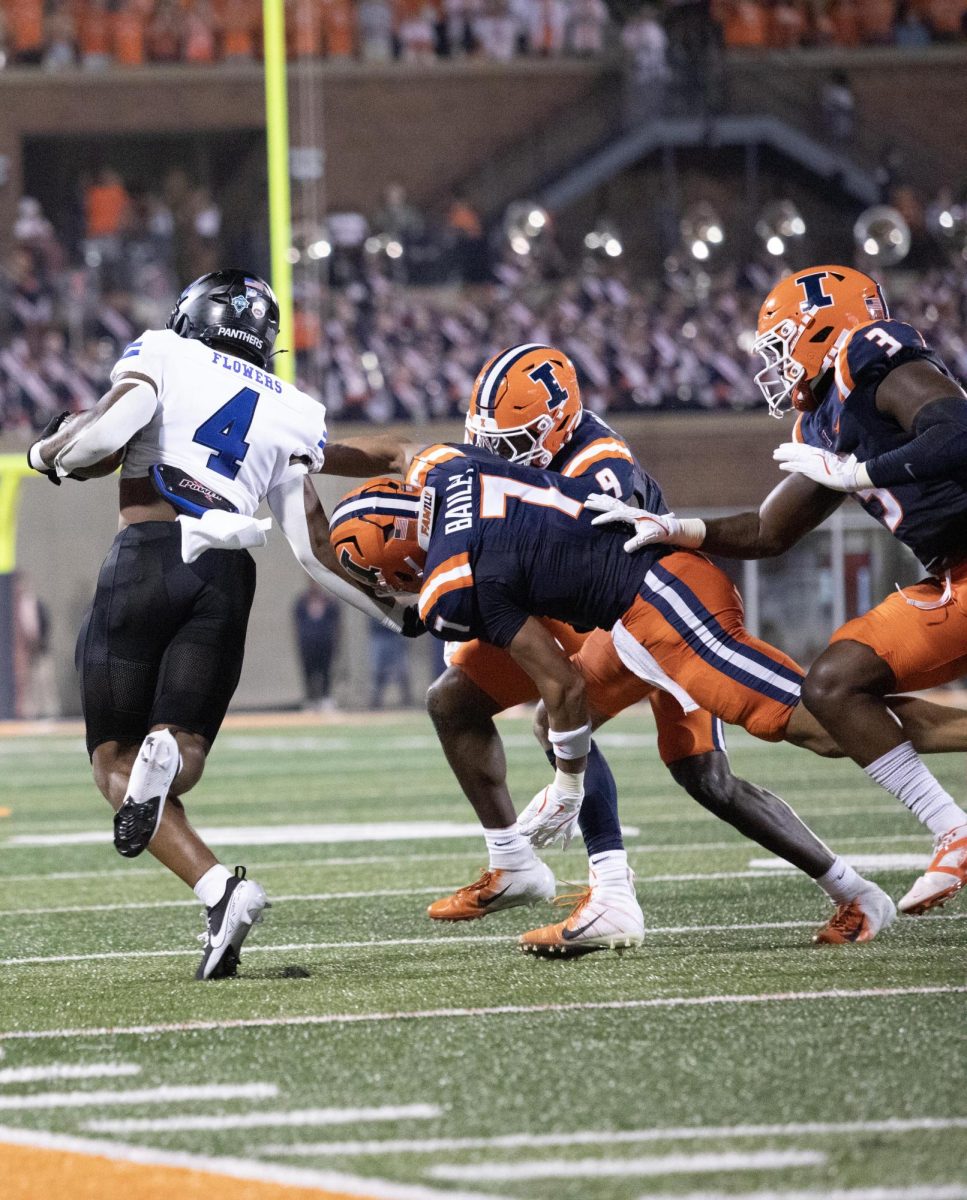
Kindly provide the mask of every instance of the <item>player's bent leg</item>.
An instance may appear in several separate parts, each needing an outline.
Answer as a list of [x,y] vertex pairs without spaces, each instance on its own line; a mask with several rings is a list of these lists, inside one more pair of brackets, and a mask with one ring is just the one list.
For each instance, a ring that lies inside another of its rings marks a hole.
[[458,667],[450,667],[431,685],[427,697],[427,708],[448,762],[481,823],[488,848],[489,865],[477,880],[432,903],[426,911],[430,919],[452,921],[475,920],[506,908],[528,905],[551,899],[556,890],[553,872],[537,858],[529,842],[519,832],[516,813],[506,783],[506,762],[502,742],[492,717],[503,707]]
[[904,741],[903,731],[885,702],[885,697],[896,688],[896,680],[888,664],[870,647],[854,641],[837,641],[825,650],[811,666],[803,683],[803,705],[834,736],[843,750],[861,766],[865,767]]
[[967,711],[945,704],[939,704],[918,697],[906,696],[888,696],[886,703],[902,723],[905,734],[919,754],[955,752],[967,751]]
[[807,874],[827,895],[836,908],[829,920],[813,936],[816,943],[869,941],[893,922],[897,911],[890,897],[873,883],[860,876],[849,864],[837,856],[805,825],[792,808],[772,792],[732,774],[727,755],[719,750],[668,763],[673,778],[702,806],[754,842]]

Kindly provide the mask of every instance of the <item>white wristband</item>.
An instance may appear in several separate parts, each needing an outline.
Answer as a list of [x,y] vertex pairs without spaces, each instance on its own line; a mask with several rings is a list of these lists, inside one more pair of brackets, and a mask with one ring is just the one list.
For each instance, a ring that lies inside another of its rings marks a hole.
[[565,761],[579,759],[588,755],[590,750],[591,736],[591,729],[590,724],[586,724],[577,729],[566,731],[549,730],[548,737],[557,758]]
[[45,463],[40,454],[40,448],[41,442],[39,441],[32,444],[28,453],[28,463],[31,468],[39,472],[47,472],[51,468]]
[[705,522],[697,517],[679,520],[680,531],[675,543],[685,548],[697,549],[703,544],[706,534]]

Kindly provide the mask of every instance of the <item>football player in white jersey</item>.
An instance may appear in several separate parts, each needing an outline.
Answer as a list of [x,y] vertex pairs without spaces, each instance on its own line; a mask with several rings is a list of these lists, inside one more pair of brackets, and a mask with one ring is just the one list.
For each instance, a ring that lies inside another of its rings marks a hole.
[[188,822],[181,797],[197,783],[240,676],[248,617],[254,594],[256,568],[245,547],[264,544],[266,523],[253,518],[265,499],[301,564],[321,585],[403,633],[421,632],[413,610],[382,607],[340,573],[328,537],[328,522],[308,473],[319,472],[360,477],[405,466],[401,443],[378,437],[327,445],[325,407],[267,369],[280,318],[276,299],[266,282],[242,271],[218,271],[196,280],[181,295],[164,330],[148,331],[126,348],[111,374],[112,387],[88,414],[58,417],[29,451],[29,464],[59,485],[63,477],[87,478],[124,453],[120,485],[120,530],[100,571],[95,598],[81,630],[76,651],[89,750],[96,785],[115,810],[114,839],[118,852],[132,858],[146,849],[190,886],[208,910],[205,948],[196,979],[234,975],[242,942],[268,902],[262,888],[239,867],[233,876],[216,858]]

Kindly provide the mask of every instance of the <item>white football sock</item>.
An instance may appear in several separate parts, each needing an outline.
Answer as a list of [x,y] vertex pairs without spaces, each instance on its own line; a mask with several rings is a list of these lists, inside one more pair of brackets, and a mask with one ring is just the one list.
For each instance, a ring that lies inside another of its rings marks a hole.
[[937,837],[957,826],[967,822],[967,814],[956,803],[927,768],[909,741],[896,747],[866,767],[865,772],[875,781],[896,797]]
[[208,908],[215,906],[223,896],[227,881],[233,877],[231,872],[224,866],[220,864],[216,864],[203,874],[194,886],[193,890],[200,901]]
[[594,855],[589,859],[591,885],[607,891],[619,891],[626,893],[634,888],[630,880],[626,850],[607,850]]
[[848,903],[868,884],[845,860],[837,856],[827,872],[814,880],[835,904]]
[[530,842],[519,832],[518,823],[513,824],[503,829],[483,829],[489,855],[489,866],[493,869],[518,869],[529,866],[537,859]]

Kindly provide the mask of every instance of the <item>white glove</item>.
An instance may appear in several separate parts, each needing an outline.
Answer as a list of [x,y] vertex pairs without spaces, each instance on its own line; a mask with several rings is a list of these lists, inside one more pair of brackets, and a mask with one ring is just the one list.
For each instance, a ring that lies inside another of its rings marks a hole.
[[554,782],[537,794],[518,817],[519,830],[535,848],[545,848],[560,840],[562,849],[566,850],[577,829],[579,815],[583,799],[583,776],[571,776],[565,779],[563,788],[558,781],[560,774]]
[[177,519],[181,527],[182,541],[182,558],[185,563],[191,563],[208,549],[224,549],[233,550],[257,548],[266,544],[272,523],[271,518],[259,519],[221,510],[208,510],[200,519],[181,515]]
[[616,523],[624,523],[633,526],[635,533],[624,545],[624,549],[628,554],[651,544],[670,544],[695,549],[701,545],[705,536],[705,523],[698,519],[679,519],[673,514],[653,514],[610,496],[592,493],[586,500],[584,508],[601,513],[591,521],[594,526]]
[[798,473],[833,491],[851,493],[869,489],[874,486],[866,470],[865,464],[858,461],[854,455],[845,456],[800,443],[794,442],[781,444],[773,453],[774,460],[779,463],[782,471],[789,473]]

